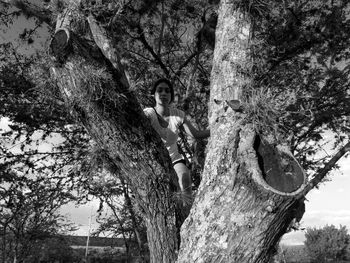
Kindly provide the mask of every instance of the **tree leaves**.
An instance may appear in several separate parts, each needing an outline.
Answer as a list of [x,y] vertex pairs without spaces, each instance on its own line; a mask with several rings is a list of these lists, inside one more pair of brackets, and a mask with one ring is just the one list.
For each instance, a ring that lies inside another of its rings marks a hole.
[[341,226],[337,228],[333,225],[327,225],[322,228],[308,228],[305,236],[306,238],[305,245],[310,257],[312,258],[313,262],[326,262],[330,260],[340,261],[348,259],[348,250],[350,242],[350,236],[345,226]]

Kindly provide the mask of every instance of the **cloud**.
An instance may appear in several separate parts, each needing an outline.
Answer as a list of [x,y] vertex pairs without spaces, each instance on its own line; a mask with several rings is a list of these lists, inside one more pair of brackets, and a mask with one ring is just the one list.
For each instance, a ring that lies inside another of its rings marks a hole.
[[304,243],[305,239],[305,233],[302,231],[294,231],[289,233],[288,233],[283,236],[281,240],[281,244],[286,245],[301,245]]
[[[327,225],[334,225],[337,229],[341,225],[347,227],[349,234],[350,232],[350,210],[341,210],[337,211],[323,210],[314,211],[306,212],[301,222],[301,227],[321,228]],[[288,245],[302,245],[305,240],[305,231],[294,231],[284,235],[281,241],[281,244]]]
[[339,164],[343,173],[347,174],[349,177],[350,173],[350,156],[346,157],[348,158],[342,158],[339,162]]
[[349,159],[350,161],[350,156],[349,156],[345,158],[344,158],[339,161],[339,163],[342,167],[344,170],[350,171],[350,164]]
[[87,235],[87,234],[89,230],[90,216],[92,217],[91,224],[91,228],[90,232],[92,232],[98,228],[98,224],[96,221],[97,214],[97,210],[99,206],[99,202],[97,199],[93,199],[93,200],[84,205],[80,205],[78,206],[76,205],[72,202],[65,205],[61,208],[61,213],[65,216],[74,224],[79,228],[78,230],[70,234],[79,235]]
[[330,210],[314,210],[316,211],[311,211],[307,213],[310,215],[318,215],[322,214],[337,215],[346,215],[350,216],[350,210],[336,210],[338,211]]
[[337,227],[340,225],[346,226],[350,232],[350,210],[340,210],[336,211],[326,210],[319,210],[317,211],[306,211],[302,220],[302,226],[307,227],[318,227],[316,228],[322,227],[326,225],[333,225]]
[[319,189],[316,188],[312,189],[312,191],[307,195],[307,199],[311,198],[310,197],[310,196],[315,195],[324,194],[322,193],[324,192]]
[[9,126],[8,126],[10,123],[8,118],[7,117],[3,117],[1,118],[0,119],[0,131],[2,131],[6,132],[10,130]]

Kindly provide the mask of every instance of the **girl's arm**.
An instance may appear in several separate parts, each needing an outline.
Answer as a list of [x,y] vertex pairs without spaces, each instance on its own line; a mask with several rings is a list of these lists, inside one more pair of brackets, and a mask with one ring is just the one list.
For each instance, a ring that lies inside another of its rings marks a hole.
[[209,129],[205,130],[199,130],[192,125],[190,121],[186,120],[188,119],[186,117],[184,120],[183,126],[185,130],[186,133],[191,136],[197,139],[204,138],[206,138],[210,136],[210,131]]

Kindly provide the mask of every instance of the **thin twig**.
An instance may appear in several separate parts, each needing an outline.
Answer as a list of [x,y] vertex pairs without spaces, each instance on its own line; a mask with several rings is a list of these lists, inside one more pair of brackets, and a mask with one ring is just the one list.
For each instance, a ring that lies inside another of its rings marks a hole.
[[329,171],[331,171],[335,165],[346,153],[350,151],[350,141],[340,149],[325,165],[324,167],[319,170],[316,174],[308,183],[303,192],[304,196],[305,195],[325,178]]
[[161,58],[157,55],[153,49],[147,41],[145,37],[144,33],[140,25],[140,23],[137,27],[137,28],[139,35],[138,39],[140,40],[140,41],[144,46],[150,53],[153,57],[158,65],[161,67],[164,72],[167,78],[170,74],[168,69],[164,63],[162,62]]

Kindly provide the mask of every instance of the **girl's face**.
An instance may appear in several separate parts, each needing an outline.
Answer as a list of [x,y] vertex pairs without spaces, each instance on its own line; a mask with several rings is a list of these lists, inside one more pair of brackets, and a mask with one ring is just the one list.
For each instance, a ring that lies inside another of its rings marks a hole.
[[166,105],[170,104],[171,100],[171,90],[169,86],[164,82],[162,82],[157,85],[154,96],[155,96],[156,103],[160,105]]

